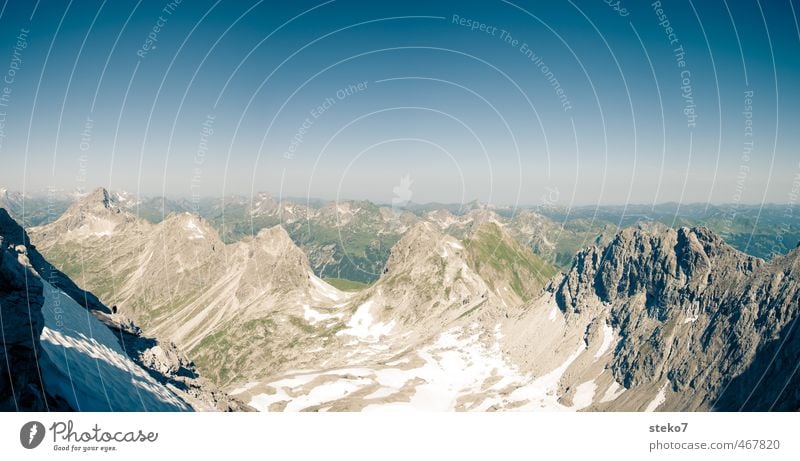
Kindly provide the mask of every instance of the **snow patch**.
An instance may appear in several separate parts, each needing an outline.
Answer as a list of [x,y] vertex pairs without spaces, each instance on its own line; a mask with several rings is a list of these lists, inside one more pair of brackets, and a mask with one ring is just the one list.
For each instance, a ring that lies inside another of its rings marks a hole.
[[293,377],[289,378],[285,378],[271,383],[269,385],[276,388],[295,388],[304,385],[308,383],[319,375],[312,373],[310,374],[300,375]]
[[597,387],[596,383],[592,380],[581,384],[577,386],[575,394],[573,398],[573,409],[578,410],[591,406]]
[[459,396],[468,391],[478,392],[486,380],[495,373],[504,376],[518,374],[516,369],[505,362],[499,352],[499,347],[488,349],[479,341],[480,333],[461,339],[462,329],[457,329],[442,333],[433,345],[422,349],[418,354],[426,362],[422,367],[407,371],[410,375],[406,379],[421,378],[426,382],[417,386],[415,394],[411,397],[409,405],[418,409],[444,411],[453,411]]
[[258,382],[249,382],[237,388],[236,388],[229,392],[230,395],[235,395],[243,393],[255,387],[260,383]]
[[327,402],[340,399],[360,389],[371,382],[369,380],[358,378],[360,379],[342,379],[327,383],[316,387],[308,394],[291,401],[286,408],[287,411],[296,411],[321,404]]
[[386,365],[391,366],[397,366],[403,364],[408,363],[411,361],[409,357],[404,357],[390,362],[386,362]]
[[520,409],[533,409],[562,410],[567,408],[559,404],[557,394],[558,385],[563,375],[569,367],[585,350],[585,344],[581,341],[578,345],[576,350],[558,367],[550,372],[536,379],[532,382],[515,390],[510,396],[515,400],[528,400],[530,403],[519,408]]
[[206,237],[204,232],[200,228],[194,221],[195,220],[190,219],[184,224],[184,229],[190,232],[188,239],[193,240],[205,239]]
[[342,314],[341,313],[333,314],[326,314],[318,311],[312,308],[308,304],[303,305],[304,313],[304,319],[313,325],[323,321],[337,318],[341,318]]
[[277,390],[274,394],[260,394],[253,397],[249,404],[260,411],[268,411],[271,404],[279,402],[288,401],[284,411],[300,411],[305,409],[341,399],[372,383],[369,379],[362,378],[350,379],[339,379],[322,384],[312,388],[309,393],[291,397],[299,392],[299,388],[320,375],[312,374],[303,376],[301,380],[284,380],[269,384]]
[[645,410],[647,412],[653,412],[666,401],[666,390],[669,384],[669,380],[667,380],[661,388],[656,396],[648,405]]
[[445,243],[452,248],[458,250],[463,250],[464,248],[461,244],[455,241],[453,241],[447,240]]
[[552,306],[548,314],[548,320],[552,321],[556,321],[561,313],[561,312],[555,299],[555,296],[551,294],[549,296],[544,304],[543,308],[546,308],[548,306]]
[[610,402],[617,399],[621,395],[625,392],[626,389],[616,381],[613,381],[602,397],[600,401],[602,403]]
[[406,371],[392,368],[376,370],[376,379],[380,385],[396,389],[400,389],[407,381],[411,379]]
[[378,340],[383,336],[388,335],[393,329],[396,323],[393,319],[390,323],[374,322],[370,311],[374,302],[371,299],[360,306],[356,312],[346,324],[348,328],[337,332],[337,336],[342,335],[354,336],[364,341],[373,342]]
[[338,290],[336,288],[317,277],[313,273],[309,273],[309,278],[311,283],[322,296],[333,301],[337,301],[341,299],[343,294]]
[[610,347],[614,339],[614,332],[611,326],[604,322],[602,327],[603,337],[602,342],[599,348],[594,355],[594,359],[599,359],[602,355],[606,353]]
[[398,392],[394,389],[390,388],[380,388],[372,393],[364,397],[366,400],[373,399],[378,399],[387,397],[392,395]]
[[83,223],[80,228],[67,230],[68,234],[77,234],[78,237],[85,237],[89,236],[100,237],[112,236],[117,225],[114,221],[93,215],[87,215],[84,219]]

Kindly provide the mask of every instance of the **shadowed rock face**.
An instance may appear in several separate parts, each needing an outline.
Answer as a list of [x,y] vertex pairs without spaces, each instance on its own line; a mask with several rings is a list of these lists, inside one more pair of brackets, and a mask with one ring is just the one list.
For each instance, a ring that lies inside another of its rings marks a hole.
[[30,266],[41,276],[52,285],[67,293],[72,298],[87,309],[110,314],[110,309],[103,304],[95,295],[78,287],[70,278],[47,261],[31,243],[27,233],[8,213],[5,209],[0,208],[0,236],[4,237],[7,246],[17,246],[21,245],[25,247]]
[[698,409],[737,410],[798,409],[799,403],[796,368],[800,352],[800,339],[794,325],[798,316],[798,250],[768,263],[735,250],[705,228],[657,229],[631,228],[623,231],[605,248],[592,247],[580,252],[557,290],[556,297],[560,308],[567,314],[578,314],[602,302],[610,311],[612,323],[620,338],[611,366],[615,378],[627,388],[669,380],[673,393],[661,410],[694,410]]
[[59,401],[48,395],[43,386],[39,364],[43,354],[40,347],[40,336],[44,327],[44,319],[41,311],[43,303],[43,286],[37,275],[23,264],[27,259],[24,253],[24,247],[13,249],[8,248],[5,239],[0,235],[0,318],[2,322],[2,332],[3,346],[0,350],[0,411],[40,411],[69,409],[63,401]]

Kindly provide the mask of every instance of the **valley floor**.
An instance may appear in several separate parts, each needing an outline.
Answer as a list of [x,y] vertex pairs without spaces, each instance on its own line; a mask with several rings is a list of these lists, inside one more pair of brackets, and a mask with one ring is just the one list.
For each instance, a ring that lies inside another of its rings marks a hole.
[[[608,351],[614,338],[610,326],[590,349],[583,340],[576,341],[574,349],[539,368],[548,370],[537,374],[522,371],[510,358],[501,345],[503,339],[502,324],[497,322],[493,328],[475,321],[453,328],[421,343],[414,343],[411,333],[390,335],[365,333],[376,328],[376,324],[361,324],[362,331],[342,331],[354,336],[344,350],[320,362],[317,369],[292,370],[266,382],[250,382],[229,392],[260,411],[484,411],[507,410],[534,411],[575,411],[587,408],[595,402],[604,403],[613,401],[626,390],[615,381],[599,394],[600,387],[593,379],[576,385],[569,400],[563,398],[565,387],[561,384],[569,367],[582,355],[598,360]],[[547,304],[542,306],[555,328],[563,327]],[[602,378],[610,378],[610,372],[601,369]],[[661,402],[652,402],[650,411],[657,409]],[[377,330],[387,330],[378,323]]]

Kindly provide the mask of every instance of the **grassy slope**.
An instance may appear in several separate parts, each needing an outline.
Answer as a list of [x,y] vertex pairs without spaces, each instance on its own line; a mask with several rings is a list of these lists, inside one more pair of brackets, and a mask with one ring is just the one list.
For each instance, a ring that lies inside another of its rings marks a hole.
[[360,282],[346,279],[338,278],[325,278],[323,280],[338,289],[344,291],[359,291],[366,288],[371,285]]
[[555,275],[557,270],[552,266],[505,234],[496,223],[490,223],[482,226],[471,238],[464,241],[467,252],[468,263],[493,288],[496,281],[507,280],[515,293],[523,300],[528,300],[540,290],[548,279]]

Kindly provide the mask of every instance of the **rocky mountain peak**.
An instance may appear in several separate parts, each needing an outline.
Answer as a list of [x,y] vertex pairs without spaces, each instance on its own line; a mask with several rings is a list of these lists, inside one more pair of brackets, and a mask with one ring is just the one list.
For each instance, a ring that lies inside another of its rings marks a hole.
[[439,230],[436,225],[428,221],[420,221],[412,226],[392,248],[384,272],[391,272],[400,268],[413,266],[427,260],[437,254],[447,254],[446,250],[442,251],[445,245],[457,250],[462,245],[454,238],[446,235]]
[[279,204],[269,192],[259,192],[250,200],[250,215],[271,215],[276,213],[279,208]]
[[262,229],[257,233],[256,238],[258,240],[270,242],[279,245],[283,245],[294,244],[288,232],[280,225],[274,226]]
[[312,274],[306,254],[294,242],[284,228],[280,224],[272,227],[263,229],[254,237],[243,240],[237,244],[229,247],[229,259],[240,259],[244,274],[242,280],[243,284],[253,288],[259,293],[268,286],[280,286],[282,290],[305,289],[309,288],[309,274]]
[[217,230],[205,219],[193,213],[187,212],[182,212],[178,213],[172,213],[165,218],[162,222],[155,226],[155,230],[160,238],[170,242],[177,248],[183,247],[192,248],[196,248],[200,243],[210,251],[215,248],[224,246]]
[[436,225],[429,222],[418,222],[393,246],[387,263],[378,281],[359,298],[365,301],[364,305],[371,306],[371,315],[389,324],[415,329],[421,335],[433,333],[438,325],[473,314],[477,316],[488,310],[493,311],[497,306],[496,299],[487,285],[466,262],[467,253],[463,243],[451,236],[443,234]]
[[[769,367],[777,353],[796,358],[799,349],[794,346],[775,352],[776,332],[790,336],[786,320],[797,316],[797,303],[788,300],[796,298],[799,286],[796,275],[798,252],[767,262],[737,251],[705,227],[671,229],[660,226],[651,227],[641,226],[621,230],[606,247],[588,247],[577,254],[569,271],[556,290],[556,301],[564,312],[582,317],[607,316],[621,339],[611,366],[615,379],[627,388],[638,386],[664,386],[676,391],[674,407],[698,407],[743,408],[748,402],[750,391],[761,382],[758,377],[771,372]],[[704,396],[719,395],[706,402],[694,392],[702,386]],[[730,387],[726,383],[742,372],[744,377],[734,379]]]
[[23,201],[22,194],[10,192],[5,188],[0,188],[0,209],[5,209],[11,214],[12,214],[19,209]]
[[425,220],[432,222],[438,225],[441,229],[445,229],[458,220],[449,210],[443,208],[431,211],[430,211],[425,214]]
[[[456,239],[443,233],[436,225],[428,221],[419,221],[409,228],[396,244],[392,247],[383,274],[409,270],[420,271],[429,264],[425,261],[451,258],[461,254],[462,246]],[[454,250],[448,252],[447,248]]]
[[673,229],[665,228],[648,228],[639,226],[625,229],[617,233],[611,243],[604,248],[590,247],[577,254],[557,293],[562,308],[576,308],[576,298],[583,294],[591,293],[604,302],[612,302],[619,297],[629,297],[639,293],[644,294],[650,299],[660,299],[667,293],[676,298],[699,296],[716,275],[734,271],[740,272],[745,276],[763,265],[763,261],[739,252],[728,245],[710,230],[702,227]]
[[254,269],[262,273],[266,271],[271,273],[279,268],[294,280],[305,280],[310,270],[307,256],[294,242],[284,228],[280,224],[272,227],[263,229],[251,240],[243,241],[251,255],[250,260],[256,259]]
[[446,233],[462,239],[470,236],[485,223],[495,223],[499,225],[501,220],[494,210],[490,206],[465,206],[466,213],[460,214],[454,214],[450,211],[446,209],[439,209],[431,211],[425,214],[424,220],[433,223]]
[[91,193],[80,198],[71,205],[62,216],[47,228],[53,238],[83,239],[89,237],[108,237],[114,235],[119,226],[138,221],[135,216],[121,207],[114,195],[104,188],[98,188]]
[[513,240],[513,237],[507,232],[502,224],[496,220],[490,218],[483,220],[475,227],[474,234],[485,234],[483,233],[493,234],[504,240]]
[[196,227],[200,230],[205,230],[203,228],[212,228],[206,219],[196,214],[186,211],[187,212],[171,213],[163,221],[164,226],[169,227],[171,226],[179,228],[183,228],[188,230],[192,230]]
[[516,219],[539,220],[543,220],[548,218],[534,210],[524,208],[514,210],[514,218]]
[[494,223],[499,224],[500,221],[495,211],[490,208],[486,206],[483,206],[472,209],[466,215],[467,218],[472,220],[474,227],[478,227],[486,223]]
[[332,226],[337,227],[347,226],[355,221],[358,216],[360,219],[375,220],[380,220],[380,212],[377,206],[367,201],[337,200],[323,205],[318,211],[318,219]]
[[116,211],[117,207],[113,196],[107,189],[100,187],[88,194],[80,198],[75,202],[74,207],[82,209],[98,209],[102,208],[107,210]]

